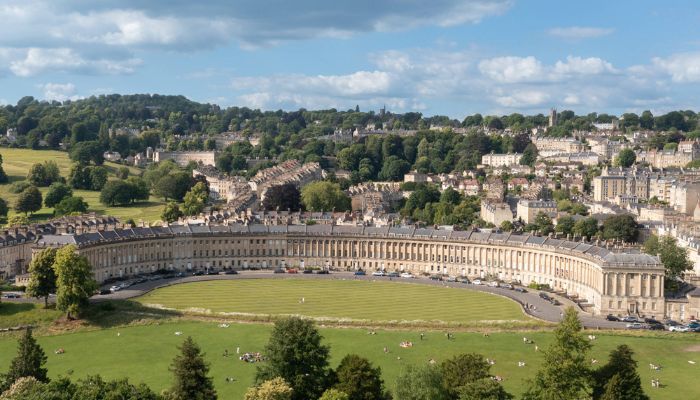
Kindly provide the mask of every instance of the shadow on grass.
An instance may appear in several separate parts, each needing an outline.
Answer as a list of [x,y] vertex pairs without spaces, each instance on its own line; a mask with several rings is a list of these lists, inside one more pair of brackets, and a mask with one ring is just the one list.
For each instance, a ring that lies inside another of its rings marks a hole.
[[0,317],[6,317],[25,312],[31,311],[35,306],[31,303],[19,303],[3,302],[0,306]]
[[112,300],[91,304],[83,317],[84,320],[90,324],[102,328],[109,328],[122,325],[134,324],[140,322],[147,323],[161,321],[181,316],[183,314],[177,311],[148,308],[137,302],[126,300]]

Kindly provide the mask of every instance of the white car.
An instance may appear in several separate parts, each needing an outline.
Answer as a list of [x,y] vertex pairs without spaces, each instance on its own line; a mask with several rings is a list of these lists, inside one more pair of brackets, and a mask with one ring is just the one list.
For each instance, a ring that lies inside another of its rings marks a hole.
[[108,289],[112,292],[116,292],[122,289],[120,286],[115,285],[109,288],[111,289]]
[[408,272],[403,272],[405,273],[401,273],[400,277],[403,278],[414,278],[416,277],[412,274]]
[[377,276],[381,277],[386,276],[386,273],[383,271],[374,271],[372,274],[372,276]]
[[641,329],[644,327],[641,323],[637,322],[633,322],[635,323],[628,323],[626,324],[626,328],[631,329]]
[[474,279],[473,281],[472,279],[472,284],[477,285],[482,285],[482,281],[479,279]]
[[674,326],[670,326],[668,327],[668,331],[673,332],[686,332],[690,331],[690,328],[688,326],[680,325],[676,325]]
[[499,287],[499,283],[496,281],[491,281],[493,282],[489,282],[489,286],[494,287]]

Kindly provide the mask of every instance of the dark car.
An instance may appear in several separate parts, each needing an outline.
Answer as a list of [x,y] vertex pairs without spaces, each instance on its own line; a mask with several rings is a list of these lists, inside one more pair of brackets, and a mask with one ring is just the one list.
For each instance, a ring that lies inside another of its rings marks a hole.
[[659,321],[653,318],[644,318],[644,322],[648,324],[656,324],[661,325],[663,324]]
[[647,329],[652,330],[663,330],[665,329],[663,324],[657,323],[651,323],[647,325]]
[[228,270],[226,270],[225,273],[227,275],[235,275],[239,273],[236,270],[232,269]]
[[319,274],[327,274],[331,273],[327,270],[321,269],[323,270],[318,270],[314,273]]
[[620,321],[620,318],[611,314],[608,314],[606,317],[606,319],[607,321],[618,322]]
[[431,275],[430,275],[429,279],[431,280],[442,281],[442,276],[435,274]]
[[302,270],[302,273],[305,274],[312,274],[313,272],[313,270],[309,269],[306,269]]
[[362,276],[366,275],[366,272],[363,270],[358,270],[354,272],[354,275],[358,276]]
[[22,297],[18,294],[14,293],[8,293],[4,295],[5,298],[10,299],[16,299]]
[[280,274],[285,273],[284,269],[280,268],[277,268],[273,270],[273,273],[278,274]]
[[561,305],[561,304],[557,299],[551,298],[549,299],[551,300],[549,300],[551,304],[557,306]]
[[523,293],[527,293],[527,290],[525,288],[521,287],[515,287],[514,291],[515,290],[517,292]]
[[392,271],[387,274],[388,277],[393,277],[391,278],[398,277],[399,277],[399,273],[395,271]]
[[547,301],[551,301],[551,298],[547,293],[541,292],[539,293],[539,297]]
[[638,322],[638,320],[636,317],[632,316],[625,316],[622,320],[623,322],[632,323]]
[[109,289],[101,289],[98,294],[101,295],[108,295],[112,293]]
[[211,271],[210,269],[207,273],[207,275],[218,275],[218,272],[217,271],[212,269]]
[[196,276],[200,276],[204,275],[204,272],[202,271],[196,271],[191,275]]
[[470,284],[470,282],[468,278],[464,277],[465,278],[460,278],[459,281],[460,282],[464,284]]

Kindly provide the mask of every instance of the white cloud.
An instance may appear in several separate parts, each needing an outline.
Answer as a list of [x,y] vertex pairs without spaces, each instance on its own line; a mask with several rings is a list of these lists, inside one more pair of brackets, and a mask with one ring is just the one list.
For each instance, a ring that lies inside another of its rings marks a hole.
[[541,62],[532,56],[526,57],[520,57],[508,56],[506,57],[498,57],[481,61],[479,64],[479,69],[481,73],[497,82],[504,83],[511,83],[535,80],[536,79],[543,79],[543,68]]
[[511,108],[527,108],[541,105],[550,99],[550,95],[545,92],[537,90],[514,90],[505,95],[494,96],[494,100],[500,105]]
[[70,48],[57,48],[53,49],[35,48],[29,48],[24,51],[24,55],[9,63],[9,69],[16,75],[22,77],[34,76],[49,71],[53,72],[58,71],[67,72],[65,71],[81,72],[91,74],[97,73],[112,74],[117,74],[132,73],[136,66],[140,65],[141,61],[137,59],[118,60],[100,59],[86,59]]
[[68,100],[76,100],[82,98],[82,97],[75,94],[76,90],[75,85],[71,83],[59,84],[61,83],[47,83],[39,86],[43,93],[43,98],[50,101],[54,100],[62,102]]
[[559,27],[550,29],[548,33],[553,36],[568,39],[582,39],[595,38],[609,35],[613,33],[614,29],[610,28],[588,27],[573,26],[571,27]]
[[653,66],[663,72],[669,75],[674,82],[700,82],[700,53],[678,53],[665,58],[654,58],[652,61]]
[[592,75],[606,73],[613,73],[617,72],[611,63],[596,57],[585,58],[568,56],[566,62],[558,61],[554,64],[553,73],[560,75]]

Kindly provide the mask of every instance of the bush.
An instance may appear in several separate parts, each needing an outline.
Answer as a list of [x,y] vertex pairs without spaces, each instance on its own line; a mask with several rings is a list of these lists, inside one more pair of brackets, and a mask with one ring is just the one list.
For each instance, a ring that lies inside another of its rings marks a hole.
[[25,190],[27,188],[32,185],[31,183],[25,180],[21,181],[13,182],[9,187],[9,191],[14,194],[18,194]]

